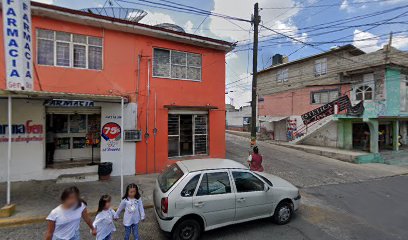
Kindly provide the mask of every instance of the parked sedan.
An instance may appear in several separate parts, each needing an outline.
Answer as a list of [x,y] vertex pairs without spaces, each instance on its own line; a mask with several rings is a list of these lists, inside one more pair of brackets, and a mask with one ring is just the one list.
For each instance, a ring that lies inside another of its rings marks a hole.
[[154,201],[156,217],[162,230],[171,234],[172,238],[176,240],[197,240],[202,232],[229,225],[263,218],[272,217],[277,224],[285,224],[289,222],[294,212],[298,209],[301,197],[297,188],[285,180],[270,174],[250,171],[247,167],[235,161],[223,159],[200,159],[182,161],[175,163],[169,167],[158,177],[154,191]]

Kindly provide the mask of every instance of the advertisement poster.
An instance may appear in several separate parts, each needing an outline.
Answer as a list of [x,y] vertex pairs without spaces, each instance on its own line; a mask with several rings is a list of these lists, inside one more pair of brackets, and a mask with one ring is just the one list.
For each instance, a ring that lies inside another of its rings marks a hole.
[[120,151],[121,128],[120,125],[114,122],[107,122],[109,123],[104,124],[102,128],[102,131],[101,136],[104,142],[105,140],[106,142],[106,147],[103,148],[102,151],[107,152],[115,152]]

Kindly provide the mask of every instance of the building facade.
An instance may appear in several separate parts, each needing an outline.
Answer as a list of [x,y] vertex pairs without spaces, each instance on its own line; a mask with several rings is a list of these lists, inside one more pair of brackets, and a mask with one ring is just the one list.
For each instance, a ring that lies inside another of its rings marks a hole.
[[[264,133],[276,140],[288,141],[295,144],[305,144],[334,147],[346,149],[357,149],[377,153],[381,150],[392,149],[396,150],[407,143],[407,124],[405,115],[407,94],[406,89],[406,78],[408,54],[386,45],[384,48],[372,53],[366,53],[350,45],[345,45],[317,55],[291,62],[276,65],[264,70],[259,73],[259,94],[263,101],[259,103],[259,119]],[[339,108],[338,102],[343,100],[347,101],[347,107]],[[314,114],[317,118],[311,122],[304,120]]]
[[[174,161],[201,156],[223,158],[225,153],[225,54],[234,47],[231,43],[176,31],[54,6],[33,2],[31,8],[32,20],[31,29],[33,46],[33,91],[8,91],[5,71],[0,71],[0,153],[0,165],[6,166],[8,141],[8,97],[12,98],[12,159],[11,164],[12,180],[53,179],[65,173],[84,173],[97,170],[95,166],[87,166],[91,162],[113,162],[113,175],[147,173],[158,172]],[[4,27],[0,25],[0,56],[5,55]],[[6,169],[0,168],[0,181],[5,181]],[[6,69],[4,57],[0,61],[0,69]],[[123,169],[120,164],[122,149],[124,153]],[[0,16],[0,22],[7,21]]]

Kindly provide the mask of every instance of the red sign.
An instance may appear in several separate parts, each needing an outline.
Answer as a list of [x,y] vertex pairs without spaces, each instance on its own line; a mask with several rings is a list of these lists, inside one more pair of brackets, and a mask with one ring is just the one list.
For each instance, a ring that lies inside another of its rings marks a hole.
[[106,123],[102,128],[102,136],[106,141],[111,140],[119,140],[121,136],[121,128],[118,123],[110,122],[108,123]]

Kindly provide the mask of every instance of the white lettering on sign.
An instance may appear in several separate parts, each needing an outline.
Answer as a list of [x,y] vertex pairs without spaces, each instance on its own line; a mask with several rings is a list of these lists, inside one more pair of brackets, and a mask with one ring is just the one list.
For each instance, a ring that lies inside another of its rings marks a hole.
[[33,86],[32,38],[31,33],[32,32],[31,25],[31,9],[30,0],[3,0],[2,3],[3,21],[4,37],[5,53],[7,89],[12,90],[24,90],[33,91]]

